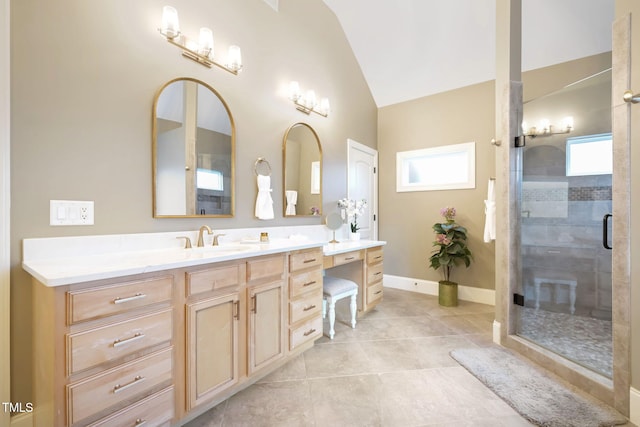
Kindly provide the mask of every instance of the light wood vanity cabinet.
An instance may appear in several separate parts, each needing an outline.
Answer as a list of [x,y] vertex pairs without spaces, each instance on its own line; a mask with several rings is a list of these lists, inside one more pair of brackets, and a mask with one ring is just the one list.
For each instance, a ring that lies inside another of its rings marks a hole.
[[213,297],[187,304],[187,322],[186,326],[187,336],[186,374],[187,394],[187,409],[192,409],[239,382],[239,360],[240,294],[238,290],[224,295]]
[[322,248],[315,248],[175,269],[153,273],[50,288],[36,281],[34,288],[34,426],[95,426],[180,425],[268,374],[294,356],[309,348],[322,333]]
[[343,252],[325,256],[323,265],[326,271],[326,274],[351,280],[358,284],[358,294],[357,298],[358,314],[361,315],[373,309],[376,305],[382,301],[383,295],[383,277],[384,273],[383,266],[384,257],[383,246],[375,246],[361,249],[356,248]]
[[[38,284],[34,288],[34,351],[35,366],[34,403],[34,425],[55,426],[105,425],[107,417],[109,425],[121,425],[124,419],[136,413],[134,406],[143,399],[146,405],[154,406],[173,391],[174,364],[173,277],[164,272],[156,276],[140,276],[136,279],[105,281],[51,288]],[[154,417],[154,425],[169,422],[174,418],[173,405]],[[141,415],[133,420],[142,423],[148,419]]]
[[323,278],[322,274],[323,262],[323,251],[319,248],[315,249],[295,252],[289,255],[289,302],[288,306],[289,326],[289,351],[294,351],[299,347],[314,341],[322,335],[322,294]]
[[370,310],[382,300],[383,294],[383,248],[381,247],[368,248],[366,251],[366,288],[364,298],[364,310],[365,312]]
[[279,255],[260,258],[247,262],[248,322],[248,375],[253,375],[261,369],[284,357],[284,328],[285,280],[285,255]]

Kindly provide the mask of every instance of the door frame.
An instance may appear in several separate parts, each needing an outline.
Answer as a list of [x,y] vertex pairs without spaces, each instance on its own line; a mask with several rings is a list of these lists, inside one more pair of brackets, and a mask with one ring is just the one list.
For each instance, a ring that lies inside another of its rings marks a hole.
[[372,223],[372,233],[371,240],[378,240],[378,226],[379,222],[378,207],[378,151],[375,149],[349,138],[347,140],[347,197],[352,198],[349,190],[351,187],[350,176],[351,178],[351,162],[352,152],[356,150],[364,152],[373,156],[374,162],[374,175],[373,196],[373,200],[369,201],[369,207],[374,219]]

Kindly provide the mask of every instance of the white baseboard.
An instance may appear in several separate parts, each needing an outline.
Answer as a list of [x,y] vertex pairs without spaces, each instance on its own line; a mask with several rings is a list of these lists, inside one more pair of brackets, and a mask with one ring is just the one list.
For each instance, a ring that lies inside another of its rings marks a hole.
[[10,426],[11,427],[33,427],[33,417],[32,413],[24,413],[22,414],[15,415],[10,418],[11,421]]
[[640,426],[640,391],[635,389],[632,386],[630,389],[630,413],[629,420],[635,425]]
[[493,342],[496,344],[501,345],[501,323],[496,320],[494,320],[493,325]]
[[[438,295],[438,282],[384,274],[384,286],[386,287],[416,292],[431,295]],[[495,292],[494,290],[458,285],[458,298],[461,300],[491,305],[495,306]]]

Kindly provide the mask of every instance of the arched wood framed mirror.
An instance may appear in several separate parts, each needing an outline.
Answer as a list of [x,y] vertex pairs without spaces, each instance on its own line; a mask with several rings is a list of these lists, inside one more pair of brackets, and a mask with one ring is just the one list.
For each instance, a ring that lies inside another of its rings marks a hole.
[[165,84],[156,95],[153,107],[153,217],[233,217],[235,204],[235,128],[233,118],[227,105],[218,92],[204,82],[190,78],[177,78]]
[[285,131],[283,142],[283,157],[284,173],[283,180],[284,184],[283,207],[285,217],[296,216],[312,216],[321,215],[322,203],[322,149],[318,135],[312,127],[305,123],[296,123]]

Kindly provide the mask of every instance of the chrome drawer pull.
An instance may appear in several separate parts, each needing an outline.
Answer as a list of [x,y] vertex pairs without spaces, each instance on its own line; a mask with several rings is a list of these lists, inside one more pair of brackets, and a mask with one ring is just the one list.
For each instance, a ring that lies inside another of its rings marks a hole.
[[383,273],[381,272],[378,272],[374,273],[374,275],[379,275]]
[[316,260],[316,258],[312,258],[314,259],[305,260],[302,262],[306,264],[307,263],[315,262]]
[[349,257],[346,257],[345,260],[347,261],[355,259],[355,257],[353,256]]
[[118,297],[113,300],[114,305],[115,304],[119,304],[136,300],[146,298],[146,294],[140,293],[136,293],[134,296],[123,298]]
[[303,284],[303,287],[309,286],[314,284],[316,283],[315,279],[314,281],[311,281]]
[[303,311],[308,311],[313,309],[316,308],[316,305],[313,305],[305,307],[304,306]]
[[382,290],[380,290],[374,293],[376,295],[382,293]]
[[308,336],[313,333],[316,332],[316,329],[312,328],[312,329],[304,333],[304,336]]
[[137,427],[145,425],[147,422],[146,420],[142,419],[136,419],[134,426]]
[[380,256],[377,256],[373,259],[379,259],[383,257],[382,255],[378,255]]
[[131,387],[144,381],[145,378],[141,376],[136,376],[133,381],[123,385],[118,384],[114,386],[113,391],[114,393],[118,393],[123,391]]
[[134,336],[123,340],[119,339],[116,339],[113,343],[113,347],[118,347],[122,345],[128,344],[134,341],[136,341],[145,337],[146,336],[142,333],[136,333]]

